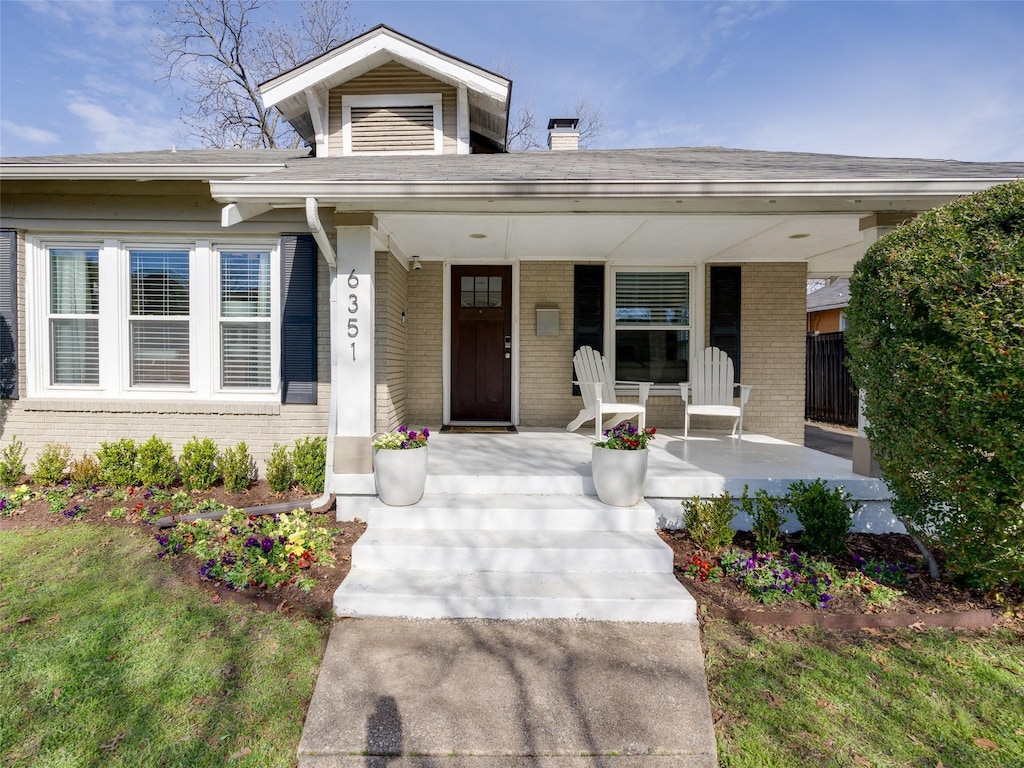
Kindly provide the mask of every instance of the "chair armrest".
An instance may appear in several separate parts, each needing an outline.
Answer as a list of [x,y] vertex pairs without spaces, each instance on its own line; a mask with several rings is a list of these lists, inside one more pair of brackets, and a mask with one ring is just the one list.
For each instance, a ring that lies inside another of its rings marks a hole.
[[741,393],[740,392],[741,407],[745,405],[748,401],[750,397],[753,386],[752,385],[748,385],[736,384],[740,387]]
[[573,383],[580,387],[582,391],[585,388],[590,388],[592,392],[593,401],[599,403],[603,401],[603,395],[602,391],[603,387],[603,383],[599,381],[580,381],[574,380]]
[[687,404],[689,397],[690,386],[688,382],[680,382],[679,384],[681,391],[681,397],[683,402]]
[[645,382],[621,380],[617,380],[613,383],[617,386],[621,385],[634,386],[638,387],[638,400],[640,405],[644,405],[648,397],[650,388],[653,384],[653,382]]

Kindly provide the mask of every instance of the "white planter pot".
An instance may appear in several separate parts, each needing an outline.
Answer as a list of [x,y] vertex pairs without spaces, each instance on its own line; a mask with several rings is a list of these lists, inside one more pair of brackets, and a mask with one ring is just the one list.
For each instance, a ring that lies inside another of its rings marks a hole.
[[613,506],[631,506],[644,499],[644,482],[646,477],[648,460],[648,450],[618,450],[592,446],[592,474],[598,497],[603,503]]
[[382,502],[391,506],[407,506],[417,503],[423,495],[427,471],[427,446],[418,448],[391,450],[379,449],[374,452],[374,474],[377,493]]

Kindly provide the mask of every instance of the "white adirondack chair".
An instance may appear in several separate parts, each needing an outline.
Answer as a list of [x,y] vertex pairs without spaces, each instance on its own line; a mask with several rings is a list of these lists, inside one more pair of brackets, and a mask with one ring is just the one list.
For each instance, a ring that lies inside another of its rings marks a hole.
[[685,408],[684,439],[688,434],[691,414],[727,417],[734,419],[732,433],[742,440],[743,409],[749,399],[752,387],[748,385],[739,385],[741,390],[739,405],[734,404],[734,392],[735,380],[733,363],[726,353],[716,347],[708,347],[703,352],[702,359],[698,360],[691,373],[691,381],[680,383],[681,395]]
[[[577,384],[580,388],[584,404],[576,418],[567,425],[566,430],[572,433],[587,421],[594,418],[596,440],[601,441],[602,431],[635,416],[640,429],[645,428],[645,405],[652,382],[633,382],[615,381],[605,358],[589,346],[583,346],[575,354],[573,360]],[[638,403],[620,403],[615,400],[615,384],[638,386]],[[611,414],[611,419],[604,419]]]

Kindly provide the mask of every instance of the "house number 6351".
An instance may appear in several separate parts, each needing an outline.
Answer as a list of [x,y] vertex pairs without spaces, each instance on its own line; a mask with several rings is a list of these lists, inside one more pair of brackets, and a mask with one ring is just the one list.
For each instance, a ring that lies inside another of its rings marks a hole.
[[[349,317],[347,325],[347,334],[350,339],[354,339],[359,335],[358,319],[355,317]],[[355,293],[348,294],[348,314],[355,315],[358,311],[358,299]],[[355,273],[355,269],[353,269],[347,279],[348,287],[353,290],[359,286],[359,279]],[[354,341],[350,344],[352,352],[352,358],[354,362],[356,358],[356,342]]]

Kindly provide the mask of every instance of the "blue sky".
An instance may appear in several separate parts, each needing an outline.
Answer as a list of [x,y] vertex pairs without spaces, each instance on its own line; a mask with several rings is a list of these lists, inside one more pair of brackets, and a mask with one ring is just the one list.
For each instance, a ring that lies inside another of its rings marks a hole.
[[[355,20],[366,29],[381,23],[482,67],[512,69],[514,104],[529,101],[540,119],[558,115],[579,96],[601,106],[606,125],[597,147],[709,146],[878,156],[949,158],[963,160],[1024,160],[1024,2],[791,2],[787,3],[503,2],[356,2],[350,8]],[[64,154],[195,146],[183,133],[175,94],[146,50],[153,38],[156,3],[113,0],[0,0],[0,152],[5,156]],[[280,2],[277,13],[289,20],[297,14],[297,4]]]

